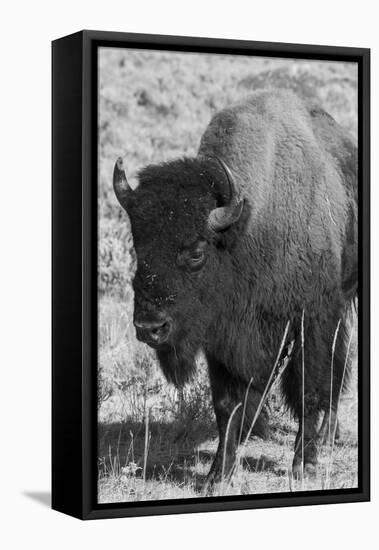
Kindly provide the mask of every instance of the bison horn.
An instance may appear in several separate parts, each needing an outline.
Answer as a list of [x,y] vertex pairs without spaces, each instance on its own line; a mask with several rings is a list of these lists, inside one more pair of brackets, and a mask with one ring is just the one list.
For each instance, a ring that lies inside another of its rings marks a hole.
[[240,197],[239,190],[231,171],[224,161],[218,157],[214,157],[221,166],[226,176],[229,189],[229,202],[222,207],[218,207],[211,211],[208,218],[208,224],[211,229],[217,232],[224,230],[236,222],[237,222],[241,215],[243,207],[243,202]]
[[114,167],[113,176],[113,185],[116,196],[121,205],[125,208],[127,204],[128,198],[133,191],[127,180],[123,165],[123,160],[120,156],[116,162]]

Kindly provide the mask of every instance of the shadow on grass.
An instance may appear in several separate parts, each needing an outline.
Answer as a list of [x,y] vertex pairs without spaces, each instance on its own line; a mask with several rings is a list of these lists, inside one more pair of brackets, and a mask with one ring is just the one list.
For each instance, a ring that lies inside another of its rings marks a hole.
[[242,467],[252,473],[258,473],[269,472],[278,476],[282,476],[287,471],[282,468],[278,468],[278,464],[276,460],[272,460],[266,456],[252,457],[246,456],[242,458]]
[[[200,422],[186,423],[177,421],[164,423],[153,422],[149,423],[149,438],[146,476],[146,480],[157,480],[172,481],[179,484],[186,483],[191,476],[196,472],[196,486],[200,490],[205,481],[215,453],[217,433],[214,427]],[[108,475],[112,473],[119,476],[123,467],[134,464],[141,469],[137,475],[142,472],[145,450],[145,427],[143,423],[127,422],[123,423],[98,424],[98,444],[99,472]],[[275,461],[263,456],[258,457],[244,456],[242,462],[243,468],[253,472],[270,472],[280,475]]]
[[[149,436],[146,479],[154,479],[165,478],[181,483],[185,481],[190,471],[194,469],[198,463],[205,460],[198,448],[200,444],[217,437],[215,429],[208,425],[198,422],[191,424],[180,422],[150,422],[149,427]],[[100,472],[109,473],[120,473],[120,469],[132,463],[136,464],[139,468],[143,468],[145,449],[145,427],[143,423],[127,422],[123,423],[98,424],[98,453],[100,468]],[[212,453],[209,454],[208,461],[212,461]]]

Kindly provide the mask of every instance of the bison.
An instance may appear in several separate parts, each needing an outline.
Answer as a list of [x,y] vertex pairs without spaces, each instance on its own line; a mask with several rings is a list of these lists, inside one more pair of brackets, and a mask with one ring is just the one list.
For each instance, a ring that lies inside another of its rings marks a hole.
[[[351,137],[329,114],[317,106],[305,104],[292,92],[269,90],[254,93],[246,99],[215,114],[202,136],[197,156],[145,167],[138,173],[138,186],[134,189],[128,184],[121,157],[116,161],[113,178],[115,195],[130,217],[138,268],[133,283],[135,298],[134,316],[137,338],[154,348],[166,379],[180,388],[190,380],[196,369],[196,356],[201,349],[206,356],[219,437],[219,444],[208,478],[214,481],[232,473],[241,435],[247,434],[264,392],[288,321],[285,345],[293,344],[281,380],[281,389],[287,405],[299,422],[294,452],[293,471],[296,476],[315,471],[321,413],[335,428],[337,406],[343,379],[349,329],[349,311],[357,293],[357,148]],[[256,434],[267,432],[267,417],[263,410],[254,427]]]

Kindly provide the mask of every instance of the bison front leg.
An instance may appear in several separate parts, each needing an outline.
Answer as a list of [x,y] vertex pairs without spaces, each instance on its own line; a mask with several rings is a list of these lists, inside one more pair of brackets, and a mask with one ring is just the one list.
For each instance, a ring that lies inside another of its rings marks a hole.
[[317,448],[318,436],[317,427],[319,414],[318,410],[311,410],[305,406],[304,417],[300,414],[299,427],[295,442],[295,451],[293,463],[293,474],[295,478],[300,479],[304,476],[311,476],[315,474],[317,462]]
[[218,427],[219,437],[218,449],[208,476],[208,482],[220,481],[223,473],[225,478],[230,478],[236,465],[236,452],[239,442],[244,440],[248,435],[253,422],[255,421],[252,433],[261,437],[267,437],[268,431],[266,414],[262,411],[259,417],[255,419],[255,413],[260,403],[262,394],[261,389],[251,386],[248,395],[245,395],[249,384],[231,375],[223,364],[212,357],[207,356],[210,381],[215,413]]
[[219,441],[217,451],[214,460],[207,478],[208,483],[212,483],[221,480],[223,473],[225,477],[230,477],[233,472],[240,429],[241,416],[238,408],[232,417],[232,413],[239,404],[239,392],[237,391],[235,382],[223,365],[212,357],[208,357],[208,366],[213,402],[219,434]]

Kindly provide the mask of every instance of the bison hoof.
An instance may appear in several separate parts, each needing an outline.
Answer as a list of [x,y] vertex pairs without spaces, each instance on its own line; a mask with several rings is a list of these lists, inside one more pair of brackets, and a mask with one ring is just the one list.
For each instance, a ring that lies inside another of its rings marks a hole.
[[221,470],[211,468],[206,478],[206,484],[209,485],[213,485],[216,483],[220,482],[222,477],[221,474]]
[[312,463],[305,463],[304,470],[303,470],[301,461],[296,461],[294,463],[292,471],[294,479],[298,480],[302,480],[304,474],[304,478],[311,478],[315,476],[316,474],[316,465]]
[[203,486],[203,495],[206,496],[212,496],[214,493],[216,484],[220,482],[221,480],[221,473],[210,471],[206,478],[206,479]]
[[335,432],[334,441],[333,441],[331,436],[329,439],[328,433],[323,434],[320,441],[321,445],[328,446],[330,446],[334,444],[332,443],[337,443],[340,439],[340,434],[339,430]]

